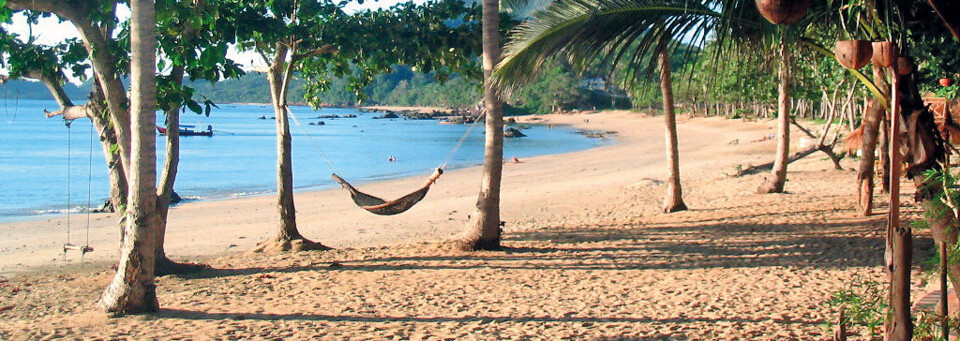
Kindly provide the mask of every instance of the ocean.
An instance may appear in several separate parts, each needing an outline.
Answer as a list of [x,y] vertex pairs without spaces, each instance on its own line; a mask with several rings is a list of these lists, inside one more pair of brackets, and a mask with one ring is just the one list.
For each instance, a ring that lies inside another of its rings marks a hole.
[[[58,110],[55,101],[0,99],[0,222],[39,219],[47,215],[82,211],[99,206],[108,198],[109,184],[102,149],[95,139],[91,123],[85,119],[76,120],[68,130],[61,118],[44,118],[43,110]],[[366,113],[347,108],[325,108],[317,112],[308,107],[290,107],[303,126],[292,121],[294,184],[297,191],[317,190],[337,187],[330,177],[331,170],[320,153],[326,154],[337,173],[354,184],[412,176],[427,176],[445,159],[469,125],[440,125],[434,120],[375,119],[383,113]],[[204,131],[209,124],[214,130],[214,137],[191,136],[181,137],[181,160],[174,190],[187,200],[214,200],[272,193],[276,187],[276,141],[273,111],[269,105],[243,104],[225,104],[214,108],[209,117],[188,112],[181,114],[181,123],[193,125]],[[506,159],[572,152],[596,147],[606,141],[587,138],[565,126],[531,125],[522,132],[528,137],[504,140],[504,155]],[[448,164],[447,169],[481,165],[483,157],[483,127],[481,122],[470,134]],[[165,142],[163,136],[157,136],[158,170],[162,167]],[[357,118],[318,119],[318,115],[343,115],[354,114]],[[320,152],[309,142],[308,135],[317,143]],[[158,115],[158,125],[163,126],[164,115]],[[324,125],[308,125],[322,121]],[[392,155],[396,162],[387,161]]]

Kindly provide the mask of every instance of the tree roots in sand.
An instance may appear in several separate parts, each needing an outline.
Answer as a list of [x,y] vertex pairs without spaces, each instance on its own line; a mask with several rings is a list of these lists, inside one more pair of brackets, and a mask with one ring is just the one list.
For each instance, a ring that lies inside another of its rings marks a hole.
[[452,243],[454,249],[462,251],[498,251],[503,249],[501,245],[500,240],[473,240],[461,239],[453,242]]
[[288,239],[282,238],[270,239],[259,243],[251,252],[258,253],[273,253],[288,252],[311,251],[321,251],[330,250],[333,249],[321,244],[301,237],[301,238]]
[[664,206],[663,208],[663,212],[666,213],[674,213],[676,212],[688,210],[688,208],[682,200],[677,203],[672,204]]
[[780,183],[774,179],[767,178],[762,185],[757,188],[757,192],[760,194],[779,193],[784,193],[784,184]]

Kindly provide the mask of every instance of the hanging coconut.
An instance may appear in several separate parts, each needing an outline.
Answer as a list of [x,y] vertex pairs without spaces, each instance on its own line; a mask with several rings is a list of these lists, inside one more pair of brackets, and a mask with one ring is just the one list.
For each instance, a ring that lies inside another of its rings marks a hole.
[[796,22],[806,15],[811,4],[811,0],[756,0],[756,5],[760,13],[769,21],[774,24],[791,24]]
[[880,42],[872,42],[872,61],[873,65],[884,68],[891,67],[896,59],[897,54],[896,51],[896,46],[892,42],[886,41]]
[[913,72],[913,62],[907,57],[899,57],[897,61],[897,73],[900,75],[908,75]]
[[837,60],[842,65],[847,68],[854,69],[860,69],[869,62],[872,56],[872,48],[870,42],[859,40],[847,40],[845,41],[837,41],[834,52]]

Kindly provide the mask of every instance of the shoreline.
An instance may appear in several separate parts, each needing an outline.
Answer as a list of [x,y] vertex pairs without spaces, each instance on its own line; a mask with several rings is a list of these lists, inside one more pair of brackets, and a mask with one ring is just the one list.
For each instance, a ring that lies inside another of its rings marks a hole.
[[[56,228],[49,228],[50,223],[65,230],[67,214],[60,212],[0,220],[0,235],[14,236],[28,230],[36,231],[36,227],[47,226],[44,235],[53,237],[56,241],[40,247],[23,244],[18,248],[0,238],[0,275],[56,270],[76,265],[83,267],[98,266],[112,262],[112,257],[103,257],[101,250],[110,250],[117,249],[119,245],[102,244],[94,247],[95,252],[87,255],[81,263],[70,259],[63,261],[53,256],[60,256],[59,252],[51,253],[51,248],[59,250],[65,231],[56,232]],[[207,205],[221,207],[249,201],[269,201],[275,197],[275,189],[264,193],[213,198],[189,199],[171,207],[172,224],[176,224],[176,216],[173,212],[184,208],[193,210],[195,205],[203,206]],[[418,174],[393,176],[364,180],[357,180],[354,184],[366,187],[385,188],[397,187],[396,195],[402,195],[405,187],[408,190],[415,187],[407,184],[418,183],[428,174]],[[350,202],[349,195],[337,185],[328,186],[306,186],[301,189],[295,189],[298,203],[297,208],[301,210],[300,197],[304,196],[315,197],[319,196]],[[115,213],[91,213],[92,230],[100,230],[91,233],[98,234],[112,226],[109,222],[115,219]],[[237,247],[229,245],[227,249],[219,252],[199,252],[186,254],[191,260],[200,259],[211,259],[224,255],[247,251],[245,249],[231,250]],[[86,212],[70,212],[72,234],[83,236],[85,232]],[[430,112],[436,110],[449,110],[440,108],[424,107],[371,106],[362,108],[370,110],[381,110]],[[480,172],[481,164],[451,166],[440,181],[458,172]],[[525,158],[525,161],[545,157],[587,152],[591,150],[613,146],[618,143],[614,137],[612,143],[605,143],[583,150]],[[543,124],[542,118],[547,115],[538,116],[534,115],[518,121],[518,123],[535,124]],[[553,123],[571,128],[571,133],[584,129],[580,122]],[[26,254],[35,255],[39,253],[47,255],[41,259],[28,260]],[[505,158],[504,166],[509,167],[509,159]],[[245,105],[258,105],[255,103],[241,103]],[[14,241],[21,240],[14,237]]]
[[[659,211],[665,189],[666,163],[663,151],[663,118],[620,112],[602,114],[546,116],[550,124],[568,123],[593,130],[617,130],[618,143],[574,153],[536,157],[505,165],[502,191],[503,251],[461,253],[444,242],[464,230],[476,199],[480,175],[477,167],[448,172],[422,202],[401,216],[374,216],[353,206],[345,192],[297,195],[298,223],[302,234],[337,249],[323,252],[248,253],[254,244],[273,235],[275,203],[269,198],[247,198],[215,203],[197,203],[172,210],[166,251],[177,260],[203,261],[213,268],[199,273],[156,278],[161,311],[148,317],[111,318],[93,305],[113,275],[114,249],[99,249],[81,264],[73,253],[69,261],[24,268],[31,272],[0,276],[0,289],[9,290],[0,338],[31,339],[54,337],[164,339],[225,337],[367,339],[661,339],[800,340],[830,338],[823,325],[837,318],[840,308],[825,303],[856,281],[883,281],[885,216],[859,217],[855,210],[856,160],[844,159],[839,171],[824,157],[808,157],[791,164],[786,194],[757,194],[755,189],[769,173],[729,177],[736,165],[770,160],[776,141],[760,139],[773,131],[774,121],[745,122],[718,118],[678,118],[684,198],[690,210],[668,214]],[[27,254],[25,262],[50,256],[44,252],[11,251],[10,246],[33,245],[61,237],[53,222],[30,225],[34,239],[12,242],[6,224],[0,226],[0,263]],[[364,191],[392,198],[418,186],[421,180],[409,178],[362,186]],[[117,243],[115,221],[106,221],[91,239],[109,247]],[[925,260],[935,252],[927,232],[918,231],[914,257]],[[911,289],[918,294],[931,282],[916,266]],[[919,205],[904,199],[904,212],[912,219],[921,215]]]
[[[237,188],[233,188],[236,192],[230,192],[230,188],[197,195],[185,195],[182,202],[171,206],[175,207],[188,203],[239,199],[251,197],[270,196],[276,193],[275,184],[266,184],[267,189],[251,192]],[[0,224],[32,222],[67,217],[67,210],[60,205],[51,205],[24,210],[25,214],[18,214],[0,215]],[[415,178],[430,174],[433,168],[425,167],[423,172],[417,171],[409,171],[352,179],[353,185],[366,184],[410,178]],[[330,181],[326,182],[308,184],[294,187],[296,193],[308,193],[340,189],[339,185]],[[406,107],[373,106],[364,108],[370,110],[427,113],[445,109],[429,107]],[[447,170],[456,170],[466,168],[482,166],[482,159],[475,161],[448,165]],[[69,214],[74,217],[86,215],[88,211],[78,205],[71,209]],[[569,134],[579,134],[580,130],[570,124],[558,124],[569,128]],[[590,149],[603,146],[607,143],[597,141],[591,143]],[[109,198],[104,197],[93,201],[101,203]],[[574,150],[558,153],[563,154],[579,151],[579,148]],[[531,125],[541,125],[541,122],[526,122]],[[505,156],[505,161],[509,161],[509,156]],[[248,103],[243,103],[243,105],[255,105]],[[606,136],[599,139],[607,140]],[[587,136],[587,138],[593,139],[595,137]],[[95,210],[93,214],[100,214]],[[545,155],[556,155],[554,154],[541,154]]]
[[[518,117],[518,123],[565,124],[575,129],[617,131],[616,142],[585,150],[523,159],[519,164],[505,163],[502,196],[502,216],[509,226],[522,225],[555,217],[555,212],[578,209],[581,203],[576,196],[594,190],[597,182],[609,185],[615,183],[629,187],[636,183],[658,185],[663,177],[662,122],[661,118],[625,111]],[[385,217],[372,215],[354,206],[348,195],[338,188],[297,192],[298,225],[304,236],[336,248],[371,247],[446,240],[458,234],[470,217],[479,187],[481,166],[472,166],[446,172],[424,201],[402,215]],[[189,202],[171,208],[167,239],[167,253],[177,260],[205,259],[250,250],[258,242],[275,235],[275,205],[273,196],[267,194],[247,197]],[[24,222],[0,223],[0,274],[26,272],[39,268],[68,268],[78,264],[78,254],[68,254],[67,261],[61,261],[60,249],[65,240],[65,222],[63,216]],[[714,156],[715,152],[699,151],[713,142],[732,136],[765,134],[771,127],[771,122],[744,122],[713,118],[680,119],[686,160],[681,164],[686,172],[717,160],[688,162],[695,155]],[[114,214],[91,214],[91,245],[97,250],[83,258],[84,263],[111,263],[117,250],[116,219]],[[400,196],[419,186],[424,175],[364,183],[362,190],[388,199]],[[72,224],[74,236],[86,234],[83,224]],[[759,149],[749,151],[753,158],[767,158]],[[574,198],[555,198],[556,193],[567,193]],[[717,134],[711,133],[717,125],[726,127]],[[773,142],[762,143],[764,149],[773,149]]]

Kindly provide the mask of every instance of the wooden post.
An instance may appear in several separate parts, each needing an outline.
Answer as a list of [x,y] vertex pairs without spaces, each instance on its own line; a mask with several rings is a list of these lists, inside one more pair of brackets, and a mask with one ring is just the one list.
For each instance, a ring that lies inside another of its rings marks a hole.
[[891,88],[890,163],[891,161],[890,182],[889,213],[887,235],[887,265],[890,277],[889,312],[887,316],[885,340],[892,341],[911,340],[913,328],[910,313],[910,271],[912,251],[912,232],[909,226],[901,226],[899,216],[899,205],[901,162],[900,148],[901,142],[900,130],[901,124],[901,116],[899,98],[899,76],[894,65]]
[[[948,250],[945,240],[940,243],[940,280],[941,300],[940,304],[941,306],[940,311],[942,322],[942,334],[943,340],[949,340],[949,331],[950,329],[949,324],[948,295],[947,268]],[[945,164],[949,165],[949,158]]]
[[[948,249],[946,241],[942,240],[939,244],[940,266],[940,289],[941,293],[940,306],[941,327],[943,340],[949,340],[949,316],[948,279]],[[944,191],[947,206],[951,208],[952,214],[957,218],[957,212],[951,200],[948,192],[949,188],[944,177]],[[951,153],[948,149],[944,157],[944,166],[943,171],[945,175],[950,173],[950,157]],[[947,131],[943,137],[945,141],[950,141],[950,133]],[[949,112],[945,106],[945,114],[949,116]]]

